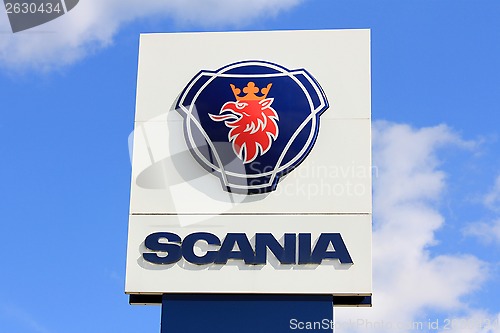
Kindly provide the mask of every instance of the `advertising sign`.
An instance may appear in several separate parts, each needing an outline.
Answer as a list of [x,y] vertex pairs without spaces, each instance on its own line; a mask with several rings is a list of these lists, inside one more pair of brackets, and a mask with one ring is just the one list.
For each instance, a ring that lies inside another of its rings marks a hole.
[[165,293],[318,294],[345,296],[371,296],[371,227],[372,223],[371,192],[370,36],[368,30],[292,31],[158,34],[141,35],[139,57],[136,115],[133,139],[132,175],[127,263],[126,292],[131,295],[161,295]]

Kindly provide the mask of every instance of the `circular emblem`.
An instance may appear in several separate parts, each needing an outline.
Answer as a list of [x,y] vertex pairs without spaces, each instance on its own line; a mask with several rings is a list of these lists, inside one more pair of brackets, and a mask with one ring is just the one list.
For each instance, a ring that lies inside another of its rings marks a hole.
[[293,170],[304,160],[313,147],[319,131],[320,116],[328,107],[328,101],[318,82],[304,69],[289,70],[284,67],[273,63],[261,61],[242,61],[225,66],[215,71],[202,70],[187,84],[176,103],[176,108],[184,118],[185,135],[188,146],[195,159],[205,168],[219,177],[225,190],[236,193],[249,194],[263,193],[275,190],[281,177]]

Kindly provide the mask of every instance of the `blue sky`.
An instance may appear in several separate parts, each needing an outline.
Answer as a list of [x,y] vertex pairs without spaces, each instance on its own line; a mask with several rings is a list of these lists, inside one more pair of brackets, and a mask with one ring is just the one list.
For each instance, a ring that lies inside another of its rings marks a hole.
[[[5,11],[0,11],[0,115],[0,145],[2,181],[0,187],[0,248],[4,256],[0,279],[0,326],[4,332],[159,332],[160,307],[131,307],[123,292],[130,178],[128,136],[133,129],[139,33],[149,32],[371,28],[372,39],[372,109],[374,124],[374,162],[380,172],[374,180],[374,308],[337,310],[337,320],[390,320],[404,322],[453,318],[498,319],[500,303],[493,295],[500,295],[500,147],[498,125],[500,121],[500,3],[496,0],[380,0],[278,0],[255,1],[251,11],[247,1],[153,1],[149,2],[83,0],[72,12],[47,24],[22,33],[11,34]],[[490,330],[454,328],[453,332],[500,332],[498,325]]]

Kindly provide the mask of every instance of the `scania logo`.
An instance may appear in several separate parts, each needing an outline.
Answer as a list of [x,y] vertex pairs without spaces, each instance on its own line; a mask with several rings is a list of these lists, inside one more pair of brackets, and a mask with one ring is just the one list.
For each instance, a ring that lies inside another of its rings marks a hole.
[[328,107],[327,98],[317,81],[304,69],[289,70],[279,65],[262,61],[245,61],[231,64],[214,71],[202,70],[187,84],[176,103],[176,108],[184,118],[186,141],[193,156],[203,167],[219,176],[224,189],[230,192],[248,194],[263,193],[275,190],[281,177],[293,170],[306,158],[315,143],[319,129],[320,116]]
[[[206,232],[198,232],[187,235],[183,240],[177,234],[169,232],[157,232],[147,236],[144,242],[146,251],[143,255],[143,259],[151,264],[167,265],[176,263],[182,259],[192,264],[201,265],[215,264],[224,265],[230,260],[238,260],[247,265],[266,265],[268,252],[281,264],[297,265],[305,265],[310,264],[319,265],[324,260],[334,260],[342,264],[352,265],[353,261],[341,235],[337,233],[322,233],[312,247],[313,241],[311,233],[302,233],[296,234],[290,233],[284,234],[282,238],[283,245],[271,233],[257,233],[252,237],[254,246],[245,233],[228,233],[222,240],[214,234]],[[202,254],[195,253],[195,245],[202,244],[216,246],[216,250],[209,250]]]

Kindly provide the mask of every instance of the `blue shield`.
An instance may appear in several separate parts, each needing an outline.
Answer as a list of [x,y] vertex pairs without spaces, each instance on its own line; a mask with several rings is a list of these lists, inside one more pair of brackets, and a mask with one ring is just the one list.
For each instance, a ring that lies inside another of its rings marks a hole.
[[319,132],[320,116],[329,106],[326,95],[314,77],[304,69],[291,70],[273,63],[262,61],[243,61],[230,64],[214,71],[201,70],[185,87],[175,104],[176,109],[184,118],[185,139],[193,156],[200,165],[220,178],[224,189],[232,193],[253,194],[270,192],[276,189],[281,177],[295,169],[307,156],[313,147]]

